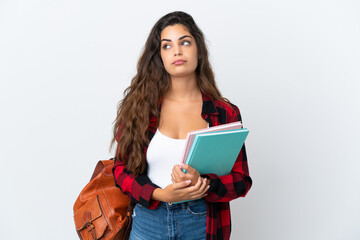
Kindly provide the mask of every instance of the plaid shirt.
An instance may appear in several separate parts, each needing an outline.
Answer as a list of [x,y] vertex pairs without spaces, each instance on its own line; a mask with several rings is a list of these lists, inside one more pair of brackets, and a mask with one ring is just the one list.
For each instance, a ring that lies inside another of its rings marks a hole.
[[[252,180],[249,175],[245,145],[241,149],[233,168],[230,174],[220,177],[214,174],[204,174],[200,176],[210,179],[210,187],[208,191],[208,195],[204,197],[207,205],[207,221],[206,240],[225,239],[230,239],[231,223],[229,201],[239,197],[245,197],[252,184]],[[116,161],[113,168],[114,177],[116,186],[120,188],[134,203],[138,203],[150,209],[157,209],[159,202],[150,198],[154,190],[159,187],[150,180],[146,174],[136,176],[126,169],[124,163],[120,161]],[[203,102],[201,117],[208,122],[210,127],[237,121],[241,121],[241,116],[238,107],[232,104],[232,108],[208,95],[202,94]],[[149,125],[148,138],[151,140],[157,129],[155,117],[151,117]],[[146,156],[147,146],[144,146],[145,157]]]

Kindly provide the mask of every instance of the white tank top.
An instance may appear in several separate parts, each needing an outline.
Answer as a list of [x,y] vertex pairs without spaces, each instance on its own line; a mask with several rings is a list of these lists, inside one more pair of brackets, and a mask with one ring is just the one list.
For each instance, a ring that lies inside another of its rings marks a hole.
[[[185,144],[186,139],[177,139],[171,138],[163,134],[158,129],[150,142],[147,151],[147,156],[146,154],[148,165],[148,176],[152,182],[159,186],[159,187],[164,188],[168,185],[172,183],[171,178],[171,173],[174,165],[181,163],[181,158],[184,150]],[[209,123],[206,127],[209,128]]]
[[172,183],[171,178],[171,174],[173,167],[181,162],[181,158],[185,144],[186,139],[175,139],[164,135],[158,129],[150,142],[147,150],[148,176],[152,182],[159,186],[159,187],[164,188],[168,185]]

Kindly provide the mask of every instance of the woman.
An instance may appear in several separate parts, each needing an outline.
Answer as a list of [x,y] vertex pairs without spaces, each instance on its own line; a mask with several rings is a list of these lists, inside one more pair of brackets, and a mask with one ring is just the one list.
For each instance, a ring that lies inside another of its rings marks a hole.
[[[222,96],[217,88],[209,61],[203,34],[189,14],[177,11],[163,16],[152,28],[137,66],[137,73],[133,78],[131,84],[124,92],[125,97],[119,104],[114,127],[114,137],[110,145],[117,141],[116,161],[113,170],[116,184],[135,204],[130,239],[229,239],[231,227],[229,201],[246,195],[253,183],[249,175],[245,147],[244,145],[230,174],[220,177],[214,174],[200,174],[197,170],[187,165],[179,165],[187,133],[194,130],[241,120],[239,109]],[[183,173],[181,168],[188,170],[187,174]]]

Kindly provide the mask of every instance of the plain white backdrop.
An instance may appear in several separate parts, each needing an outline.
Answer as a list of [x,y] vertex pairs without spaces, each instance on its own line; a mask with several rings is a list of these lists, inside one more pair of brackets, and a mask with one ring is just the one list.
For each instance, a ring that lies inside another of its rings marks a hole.
[[68,240],[77,239],[74,225],[72,208],[78,194],[88,181],[98,160],[111,158],[114,153],[109,148],[117,105],[136,70],[137,61],[151,27],[164,14],[177,10],[185,11],[192,15],[205,34],[216,79],[222,94],[240,108],[244,124],[250,131],[247,146],[250,173],[253,180],[253,186],[246,197],[232,201],[232,239],[263,240],[353,240],[360,239],[360,150],[360,99],[359,94],[360,68],[360,3],[354,0],[252,1],[120,1],[0,0],[0,108],[1,112],[0,139],[1,174],[0,239]]

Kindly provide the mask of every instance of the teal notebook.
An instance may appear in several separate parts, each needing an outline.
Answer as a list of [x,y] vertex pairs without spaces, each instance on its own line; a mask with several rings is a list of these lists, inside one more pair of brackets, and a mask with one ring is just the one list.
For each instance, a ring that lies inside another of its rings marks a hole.
[[187,158],[186,163],[196,169],[200,174],[211,173],[218,174],[216,175],[221,176],[226,175],[230,173],[242,147],[247,136],[250,131],[245,128],[240,129],[230,130],[196,134],[195,138],[190,150]]
[[[199,174],[212,173],[217,174],[219,177],[230,173],[243,145],[246,138],[249,132],[245,127],[241,129],[237,129],[220,131],[203,133],[197,133],[194,139],[186,161],[187,164],[198,170]],[[180,202],[173,202],[176,203],[186,202],[185,200]],[[185,173],[188,171],[182,169]]]

